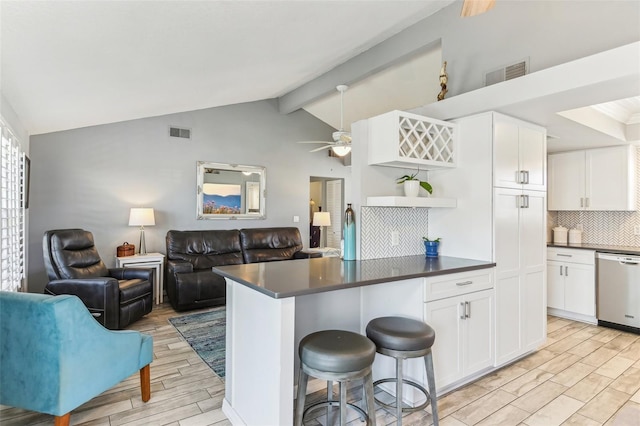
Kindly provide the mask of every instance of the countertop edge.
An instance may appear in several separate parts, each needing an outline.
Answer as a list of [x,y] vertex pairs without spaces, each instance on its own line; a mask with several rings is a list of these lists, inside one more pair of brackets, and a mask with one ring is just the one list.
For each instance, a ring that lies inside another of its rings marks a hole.
[[568,249],[589,250],[606,253],[616,253],[636,255],[640,255],[640,247],[624,246],[593,244],[586,243],[576,244],[559,244],[550,242],[546,244],[548,248],[564,248]]
[[213,270],[218,274],[233,281],[246,286],[263,294],[272,298],[277,299],[321,293],[331,291],[353,288],[417,278],[425,278],[435,276],[452,274],[492,268],[497,264],[493,262],[487,262],[489,263],[467,266],[457,267],[417,273],[394,276],[390,276],[382,278],[365,280],[337,285],[330,288],[321,288],[295,291],[293,292],[281,292],[275,293],[266,289],[227,273],[214,267]]

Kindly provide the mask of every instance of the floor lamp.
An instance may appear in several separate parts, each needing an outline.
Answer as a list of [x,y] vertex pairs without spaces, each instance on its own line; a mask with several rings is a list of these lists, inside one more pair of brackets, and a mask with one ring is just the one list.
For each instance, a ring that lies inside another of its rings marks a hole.
[[146,254],[146,248],[144,230],[144,226],[155,226],[155,221],[154,212],[153,208],[131,208],[130,211],[129,226],[140,226],[140,246],[139,254]]
[[330,213],[326,212],[319,211],[321,212],[315,212],[313,216],[313,220],[312,225],[315,226],[319,226],[321,230],[320,239],[320,248],[325,248],[324,231],[325,226],[331,226]]

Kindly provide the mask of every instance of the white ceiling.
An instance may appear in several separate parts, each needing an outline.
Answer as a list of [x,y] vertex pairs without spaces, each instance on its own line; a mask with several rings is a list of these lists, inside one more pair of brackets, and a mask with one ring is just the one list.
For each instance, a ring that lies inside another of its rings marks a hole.
[[305,0],[271,1],[4,1],[0,2],[1,90],[30,134],[36,134],[159,115],[278,97],[311,80],[447,5],[454,0],[430,1],[309,1]]

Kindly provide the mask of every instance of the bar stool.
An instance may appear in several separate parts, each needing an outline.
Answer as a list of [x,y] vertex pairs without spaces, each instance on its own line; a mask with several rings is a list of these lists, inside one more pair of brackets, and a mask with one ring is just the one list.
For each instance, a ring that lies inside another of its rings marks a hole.
[[[367,420],[367,424],[375,426],[375,412],[372,376],[372,366],[376,350],[375,344],[365,336],[353,332],[338,330],[325,330],[309,334],[303,338],[299,346],[300,367],[294,425],[301,426],[305,415],[313,409],[323,406],[340,406],[340,421],[342,426],[346,425],[346,407],[348,406],[358,411],[362,419]],[[307,384],[309,376],[327,380],[328,396],[327,400],[312,405],[304,410]],[[367,412],[353,404],[346,403],[347,382],[359,378],[364,378],[363,395],[363,400],[366,404]],[[333,381],[339,381],[339,402],[332,399],[332,389]]]
[[[374,384],[374,388],[382,383],[396,382],[396,406],[384,403],[377,399],[374,400],[387,409],[395,409],[398,426],[402,425],[402,413],[422,410],[431,402],[432,413],[434,421],[434,426],[438,426],[437,400],[436,396],[435,381],[431,349],[435,339],[435,332],[428,324],[412,319],[400,317],[380,317],[370,321],[366,328],[366,334],[376,345],[376,352],[396,359],[396,377],[377,380]],[[402,364],[404,359],[424,357],[429,392],[420,384],[403,378]],[[418,388],[425,396],[427,400],[419,406],[402,408],[402,383]]]

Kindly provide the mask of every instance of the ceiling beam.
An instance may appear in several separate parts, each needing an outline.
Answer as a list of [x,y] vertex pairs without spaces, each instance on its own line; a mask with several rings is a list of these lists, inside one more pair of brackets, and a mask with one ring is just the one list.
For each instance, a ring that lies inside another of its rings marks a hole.
[[278,98],[279,112],[283,114],[288,114],[335,91],[338,84],[352,84],[421,53],[440,47],[441,39],[437,39],[429,41],[415,35],[413,31],[405,30],[347,61],[324,74]]

